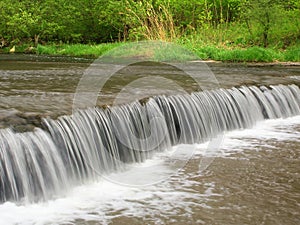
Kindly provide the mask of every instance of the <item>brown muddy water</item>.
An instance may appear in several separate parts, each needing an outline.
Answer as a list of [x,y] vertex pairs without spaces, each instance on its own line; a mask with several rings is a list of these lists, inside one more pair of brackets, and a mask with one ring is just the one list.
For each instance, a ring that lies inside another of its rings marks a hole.
[[[40,117],[50,117],[55,118],[60,115],[72,114],[73,101],[77,86],[85,71],[93,61],[88,59],[61,57],[30,56],[26,55],[0,55],[0,124],[0,129],[11,125],[18,130],[26,130],[32,128],[30,124],[38,125]],[[229,88],[234,86],[251,85],[255,85],[298,84],[300,83],[300,65],[265,65],[254,66],[256,64],[236,64],[213,62],[206,62],[210,69],[215,76],[218,82],[214,87]],[[123,87],[134,80],[147,76],[163,76],[178,83],[178,85],[188,92],[199,91],[197,84],[188,76],[181,71],[164,64],[143,63],[141,64],[128,66],[117,73],[107,82],[102,90],[99,94],[98,105],[110,105]],[[148,93],[149,89],[144,85],[129,91],[127,99],[125,94],[121,100],[119,98],[120,103],[127,103],[133,101],[132,97],[133,93]],[[154,91],[148,95],[155,95],[169,93],[165,90],[160,92],[153,87],[149,88]]]
[[[198,173],[199,162],[202,158],[205,144],[184,146],[187,148],[195,148],[195,154],[185,167],[163,182],[145,187],[131,187],[119,185],[107,179],[96,184],[88,184],[72,189],[67,195],[51,201],[22,206],[11,202],[1,203],[0,208],[0,224],[221,224],[300,224],[300,116],[263,122],[252,129],[235,131],[225,134],[223,142],[211,165],[202,174]],[[17,131],[26,131],[40,125],[40,119],[44,117],[55,117],[71,114],[74,96],[79,81],[92,61],[84,59],[43,57],[15,55],[0,55],[0,128],[11,127]],[[300,85],[300,65],[276,65],[238,64],[214,62],[206,62],[217,79],[219,88],[247,85],[260,85],[293,84]],[[164,64],[142,63],[123,69],[110,80],[99,95],[101,101],[100,105],[109,105],[124,86],[138,77],[163,74],[166,78],[174,80],[188,92],[197,91],[196,83],[181,71],[172,69]],[[153,175],[163,171],[163,162],[158,162],[158,171],[153,171]],[[128,92],[142,92],[149,91],[142,86]],[[122,102],[129,102],[133,100],[130,96],[125,94]],[[142,179],[142,175],[135,178]]]

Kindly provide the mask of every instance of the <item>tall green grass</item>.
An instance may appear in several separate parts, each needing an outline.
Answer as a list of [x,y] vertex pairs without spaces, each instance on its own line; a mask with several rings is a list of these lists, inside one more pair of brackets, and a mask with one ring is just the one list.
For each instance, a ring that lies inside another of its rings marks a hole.
[[196,53],[201,59],[206,60],[210,59],[214,60],[236,62],[274,62],[278,61],[282,62],[285,61],[300,62],[300,43],[286,49],[282,49],[275,46],[271,46],[267,48],[262,47],[258,46],[250,46],[245,42],[243,40],[242,36],[238,36],[238,35],[234,38],[231,34],[227,34],[226,38],[222,41],[217,41],[218,37],[211,34],[211,40],[206,36],[207,34],[199,33],[177,39],[177,43]]
[[74,44],[70,45],[66,44],[58,45],[38,45],[36,50],[37,54],[58,55],[77,56],[92,57],[96,58],[96,57],[100,56],[116,47],[117,47],[123,44],[121,43],[111,43],[107,44],[90,45],[78,44]]
[[197,55],[201,58],[204,59],[209,59],[221,61],[240,62],[265,62],[284,61],[285,57],[283,52],[265,48],[259,47],[239,48],[229,49],[213,46],[208,46],[204,47],[201,47],[195,50]]
[[[39,45],[29,53],[43,55],[58,55],[82,57],[96,58],[110,52],[115,48],[117,52],[113,53],[118,55],[118,47],[128,45],[133,51],[126,51],[129,55],[124,57],[142,57],[141,54],[152,54],[151,58],[158,60],[166,59],[167,60],[185,60],[189,54],[185,49],[195,53],[201,60],[213,60],[233,62],[282,62],[287,61],[296,62],[300,62],[300,44],[291,47],[287,49],[269,48],[265,48],[256,46],[252,47],[238,46],[240,45],[229,46],[222,44],[213,44],[211,43],[207,44],[200,39],[177,39],[174,46],[178,45],[182,47],[182,49],[178,48],[173,48],[172,45],[168,45],[162,49],[154,50],[149,49],[139,51],[139,49],[135,47],[135,42],[130,42],[129,45],[123,42],[93,45],[73,44],[70,45],[66,44],[59,44]],[[30,46],[26,45],[16,46],[16,53],[25,53]],[[0,53],[9,53],[9,48],[4,48]]]
[[294,46],[290,48],[287,49],[284,53],[284,60],[287,61],[300,62],[300,45],[298,46]]

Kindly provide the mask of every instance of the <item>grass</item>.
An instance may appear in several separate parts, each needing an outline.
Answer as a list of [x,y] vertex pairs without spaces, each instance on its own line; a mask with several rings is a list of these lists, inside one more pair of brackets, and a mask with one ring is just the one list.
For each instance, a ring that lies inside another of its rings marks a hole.
[[293,47],[292,47],[286,50],[284,54],[284,59],[285,61],[289,61],[300,62],[300,46],[295,46]]
[[[82,57],[95,58],[100,56],[116,47],[120,46],[123,44],[121,43],[108,43],[106,44],[91,45],[83,44],[55,44],[39,45],[35,48],[32,48],[29,52],[30,45],[28,44],[17,45],[15,49],[15,53],[25,53],[43,55],[65,56]],[[7,47],[3,49],[0,49],[0,53],[9,53],[9,48]]]
[[167,61],[171,62],[186,61],[195,60],[199,58],[194,53],[187,49],[182,46],[172,42],[152,41],[143,41],[141,42],[128,42],[120,47],[119,48],[115,48],[108,52],[105,56],[108,60],[115,59],[119,60],[122,59],[126,60],[130,59],[148,61]]
[[206,46],[208,47],[203,47],[196,49],[196,54],[201,58],[205,60],[206,59],[211,59],[220,61],[239,62],[265,62],[284,61],[285,57],[283,52],[272,50],[274,49],[267,49],[259,47],[240,48],[230,49],[222,48],[214,46]]
[[[173,48],[172,45],[167,45],[167,47],[153,53],[148,49],[139,52],[139,49],[135,47],[137,43],[131,42],[127,45],[121,42],[115,43],[110,43],[94,45],[74,44],[55,44],[39,45],[29,52],[26,50],[30,47],[28,44],[24,45],[16,46],[16,53],[32,53],[43,55],[60,55],[80,57],[96,58],[108,52],[113,52],[113,53],[122,51],[122,46],[131,46],[132,50],[125,50],[125,53],[131,54],[131,56],[136,56],[148,54],[152,54],[154,58],[158,60],[165,59],[173,59],[184,60],[185,56],[184,55],[187,51],[183,50],[188,50],[197,55],[200,59],[207,60],[212,60],[232,62],[284,62],[288,61],[295,62],[300,62],[300,45],[296,45],[284,50],[273,48],[264,48],[256,46],[252,47],[231,46],[212,44],[207,45],[200,40],[193,41],[187,39],[183,40],[178,40],[174,44],[182,47]],[[1,49],[0,53],[8,53],[10,48]],[[121,52],[120,54],[125,54]]]
[[277,47],[271,46],[267,48],[256,46],[250,46],[245,44],[240,41],[236,41],[233,43],[228,43],[225,41],[205,40],[201,37],[192,35],[191,36],[182,38],[177,41],[179,44],[192,51],[200,58],[204,60],[213,60],[233,62],[284,62],[288,61],[295,62],[300,62],[300,43],[294,45],[286,49],[281,49]]
[[121,43],[108,43],[110,44],[89,45],[79,44],[75,44],[67,45],[69,44],[55,45],[56,44],[50,45],[45,45],[47,46],[42,45],[38,45],[36,50],[37,54],[57,55],[78,56],[91,57],[95,58],[102,55],[106,52],[112,50],[112,49],[121,45]]

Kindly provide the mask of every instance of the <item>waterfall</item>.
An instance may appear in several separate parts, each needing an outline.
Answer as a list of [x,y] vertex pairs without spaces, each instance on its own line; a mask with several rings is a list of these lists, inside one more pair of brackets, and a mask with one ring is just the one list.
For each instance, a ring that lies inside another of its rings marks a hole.
[[221,132],[252,127],[256,122],[267,119],[283,118],[300,114],[300,91],[298,85],[259,87],[255,86],[213,90],[194,93],[188,95],[166,96],[158,96],[151,98],[143,104],[138,101],[126,105],[116,106],[107,109],[91,108],[84,110],[79,110],[70,116],[61,116],[57,120],[43,119],[43,129],[37,128],[32,132],[18,133],[9,128],[0,130],[0,201],[17,201],[32,202],[52,198],[71,187],[89,181],[95,181],[100,178],[99,173],[108,173],[125,169],[128,163],[142,162],[157,152],[165,151],[175,145],[183,143],[189,144],[205,142],[216,136]]

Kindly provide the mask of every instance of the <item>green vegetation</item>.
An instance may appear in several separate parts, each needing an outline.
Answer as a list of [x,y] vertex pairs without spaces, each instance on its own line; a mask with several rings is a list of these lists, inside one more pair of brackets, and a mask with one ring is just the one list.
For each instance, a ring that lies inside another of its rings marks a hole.
[[113,48],[127,42],[146,40],[157,40],[170,41],[181,45],[195,52],[200,58],[230,61],[261,61],[265,62],[278,61],[300,61],[300,0],[294,0],[120,0],[116,1],[108,0],[75,0],[71,1],[61,0],[0,0],[0,52],[8,52],[11,47],[16,46],[16,52],[22,52],[42,54],[52,54],[96,57]]
[[[201,45],[181,42],[179,41],[180,46],[190,50],[196,54],[200,59],[207,60],[211,59],[216,60],[234,62],[273,62],[277,61],[282,62],[287,61],[300,62],[300,47],[291,47],[284,50],[259,47],[257,46],[245,48],[237,48],[239,47],[231,48],[223,47],[212,45]],[[63,44],[59,45],[55,44],[45,45],[39,45],[34,50],[29,52],[44,55],[61,55],[81,57],[85,57],[96,58],[119,46],[122,46],[123,42],[117,42],[115,43],[109,43],[93,45],[81,44]],[[19,46],[16,48],[16,52],[23,53],[28,52],[28,44]],[[168,56],[180,60],[180,56],[185,57],[185,55],[179,55],[183,53],[181,51],[176,55]],[[2,50],[5,54],[9,52],[9,47]],[[140,54],[137,52],[132,52],[132,56]],[[156,53],[158,58],[160,53]]]
[[39,45],[37,46],[36,51],[37,54],[60,55],[79,56],[97,57],[102,55],[106,52],[116,47],[121,45],[121,43],[109,43],[111,44],[90,45],[78,44],[68,45],[70,44],[54,45],[46,45],[48,46]]

